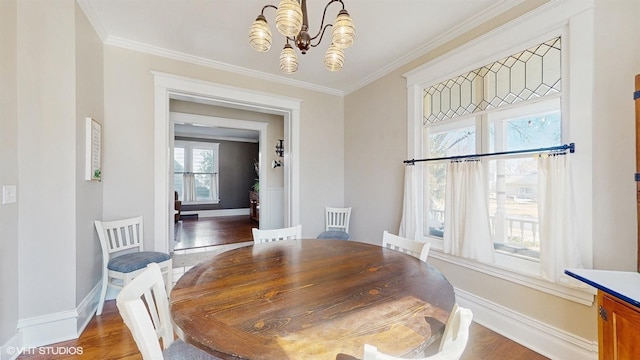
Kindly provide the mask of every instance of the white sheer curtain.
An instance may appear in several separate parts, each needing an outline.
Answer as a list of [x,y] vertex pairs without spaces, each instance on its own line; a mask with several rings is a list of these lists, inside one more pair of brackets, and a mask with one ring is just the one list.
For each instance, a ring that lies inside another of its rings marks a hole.
[[540,249],[540,262],[541,276],[548,281],[568,283],[576,285],[575,281],[564,274],[565,268],[582,268],[578,240],[576,234],[575,204],[571,173],[570,155],[557,155],[553,156],[538,156],[538,201],[540,225],[540,238],[542,239]]
[[417,192],[416,190],[417,184],[415,165],[405,165],[405,174],[404,195],[402,216],[398,235],[412,240],[416,240],[420,238],[417,228],[418,217],[416,196]]
[[193,173],[183,173],[183,202],[191,202],[196,200],[196,194],[195,177]]
[[491,233],[489,215],[487,205],[486,189],[482,164],[480,161],[455,161],[448,164],[447,169],[445,195],[445,206],[443,244],[443,249],[445,253],[477,260],[484,262],[493,262],[493,241]]
[[218,175],[216,174],[212,174],[211,177],[211,200],[217,201],[219,200],[218,187]]

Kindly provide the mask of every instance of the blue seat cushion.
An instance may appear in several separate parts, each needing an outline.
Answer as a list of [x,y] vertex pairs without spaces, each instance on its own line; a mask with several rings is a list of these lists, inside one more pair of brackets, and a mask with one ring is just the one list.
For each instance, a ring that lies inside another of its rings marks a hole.
[[348,240],[349,238],[349,234],[343,231],[333,230],[329,230],[331,231],[325,231],[318,235],[317,239],[329,239]]
[[128,273],[134,271],[144,268],[150,263],[159,263],[170,259],[170,255],[160,252],[142,251],[144,252],[138,252],[126,254],[113,258],[108,263],[107,268],[110,270],[124,273]]
[[188,360],[221,360],[221,359],[213,355],[207,353],[202,350],[191,345],[185,343],[181,340],[178,339],[171,344],[168,349],[163,350],[163,358],[169,360],[181,359]]

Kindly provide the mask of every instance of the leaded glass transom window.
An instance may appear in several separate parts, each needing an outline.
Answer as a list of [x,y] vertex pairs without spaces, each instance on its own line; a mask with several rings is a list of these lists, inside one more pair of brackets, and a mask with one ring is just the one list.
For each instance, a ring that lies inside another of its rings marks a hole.
[[543,43],[425,89],[423,95],[423,124],[426,125],[519,102],[543,97],[561,92],[561,37]]

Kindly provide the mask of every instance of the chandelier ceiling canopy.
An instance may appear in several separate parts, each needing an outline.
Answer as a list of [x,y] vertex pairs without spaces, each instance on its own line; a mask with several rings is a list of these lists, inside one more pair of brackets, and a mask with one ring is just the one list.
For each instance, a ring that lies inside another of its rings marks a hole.
[[[311,48],[319,45],[327,28],[332,27],[331,42],[324,59],[325,66],[331,71],[338,71],[342,69],[344,62],[344,50],[353,44],[355,37],[355,26],[342,0],[330,0],[324,8],[320,27],[317,33],[312,37],[309,33],[306,0],[281,0],[278,6],[265,5],[251,27],[249,36],[251,48],[259,52],[265,52],[270,49],[272,41],[271,31],[264,15],[266,8],[272,8],[276,10],[275,20],[277,30],[287,39],[280,56],[280,68],[284,73],[291,74],[298,70],[298,60],[296,52],[291,44],[293,42],[303,55]],[[342,6],[333,24],[325,24],[325,17],[329,6],[338,1]]]

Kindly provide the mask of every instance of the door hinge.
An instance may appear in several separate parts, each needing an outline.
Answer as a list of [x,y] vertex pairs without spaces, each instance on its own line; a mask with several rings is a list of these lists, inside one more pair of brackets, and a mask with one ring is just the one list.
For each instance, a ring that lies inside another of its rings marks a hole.
[[599,307],[599,314],[601,318],[605,321],[607,321],[607,311],[601,304]]

